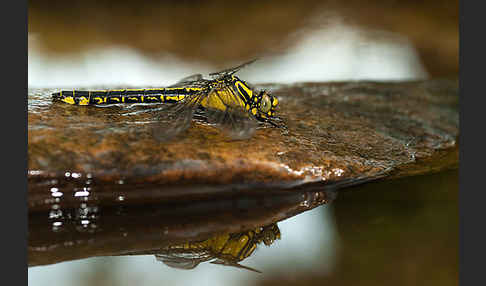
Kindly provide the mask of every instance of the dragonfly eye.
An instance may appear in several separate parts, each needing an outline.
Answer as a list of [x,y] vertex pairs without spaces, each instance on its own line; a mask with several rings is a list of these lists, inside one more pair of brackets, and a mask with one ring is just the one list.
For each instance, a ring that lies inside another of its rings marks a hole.
[[273,236],[269,235],[266,235],[263,239],[263,241],[266,246],[271,246],[269,245],[273,244],[274,240],[275,240]]
[[265,113],[265,114],[269,112],[271,108],[271,101],[269,96],[265,93],[266,94],[263,94],[261,102],[260,107],[261,112]]
[[273,244],[274,241],[278,239],[280,239],[280,231],[276,225],[269,228],[267,228],[264,230],[262,235],[263,235],[262,239],[265,245],[269,246],[269,245]]

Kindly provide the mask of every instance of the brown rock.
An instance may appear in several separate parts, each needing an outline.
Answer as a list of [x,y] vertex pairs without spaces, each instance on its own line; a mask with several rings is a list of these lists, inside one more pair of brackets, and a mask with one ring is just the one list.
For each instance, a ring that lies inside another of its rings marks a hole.
[[283,86],[268,86],[280,100],[278,114],[286,123],[287,129],[266,127],[257,130],[250,140],[232,141],[218,130],[203,123],[195,122],[188,131],[169,143],[158,142],[152,135],[153,107],[83,107],[50,102],[50,90],[29,90],[29,104],[28,155],[29,211],[45,210],[58,200],[67,206],[79,203],[80,198],[104,204],[119,204],[119,197],[134,204],[225,193],[235,194],[234,190],[286,189],[307,183],[332,184],[390,176],[396,177],[426,173],[458,166],[458,82],[444,81],[389,83],[357,82],[353,83],[312,83]]

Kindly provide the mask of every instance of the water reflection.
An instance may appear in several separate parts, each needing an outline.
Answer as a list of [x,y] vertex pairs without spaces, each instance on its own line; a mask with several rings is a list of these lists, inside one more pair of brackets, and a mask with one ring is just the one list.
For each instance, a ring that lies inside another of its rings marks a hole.
[[[210,261],[214,264],[218,264],[245,269],[256,272],[260,272],[259,270],[240,264],[239,263],[253,254],[259,244],[263,244],[270,247],[275,241],[281,239],[280,230],[276,223],[269,225],[260,227],[248,231],[237,233],[228,233],[217,235],[203,241],[189,242],[182,244],[169,246],[162,249],[145,252],[142,254],[154,253],[157,260],[162,262],[168,266],[180,269],[193,269],[203,262]],[[136,255],[142,253],[132,253]]]
[[[147,250],[147,254],[98,257],[38,267],[29,268],[29,285],[74,285],[131,285],[135,283],[145,285],[213,285],[248,285],[255,284],[265,276],[284,271],[295,275],[302,272],[315,273],[328,273],[332,268],[334,259],[335,235],[335,227],[330,214],[329,206],[323,206],[277,223],[281,239],[275,240],[268,248],[261,242],[250,256],[243,260],[242,265],[261,271],[261,274],[236,267],[222,267],[209,263],[202,263],[193,269],[188,271],[167,266],[157,261],[153,254]],[[270,228],[276,231],[277,224],[270,224]],[[171,246],[172,250],[178,246]]]
[[[43,203],[37,208],[32,207],[29,216],[29,266],[36,266],[96,256],[157,253],[159,259],[175,266],[175,262],[170,260],[170,255],[175,254],[186,257],[193,256],[194,267],[202,261],[216,260],[220,264],[239,266],[239,262],[252,255],[259,244],[270,245],[281,236],[276,223],[331,201],[335,198],[335,186],[322,186],[321,191],[304,191],[300,189],[280,190],[240,191],[229,196],[224,194],[193,197],[173,192],[172,196],[159,201],[155,199],[142,201],[130,199],[124,200],[126,192],[122,190],[97,190],[96,195],[102,198],[104,193],[110,194],[111,199],[105,200],[95,199],[90,195],[88,200],[81,200],[89,196],[75,196],[79,187],[48,187],[51,194],[63,191],[66,195],[56,202]],[[43,202],[45,196],[40,187],[34,201]],[[32,205],[39,205],[30,198]],[[152,192],[161,192],[156,187]],[[29,196],[35,193],[33,188]]]
[[[157,262],[153,255],[131,255],[98,257],[38,267],[29,268],[29,285],[131,285],[135,284],[152,285],[262,285],[313,285],[325,283],[335,285],[380,285],[385,281],[395,285],[419,285],[425,280],[430,285],[457,285],[458,218],[457,213],[457,170],[440,174],[387,181],[355,187],[349,191],[343,191],[332,204],[322,206],[278,222],[281,238],[268,247],[258,247],[251,256],[243,260],[241,264],[261,271],[262,275],[234,267],[221,267],[208,263],[201,263],[190,271],[172,268]],[[140,231],[136,234],[125,227],[125,239],[134,236],[130,246],[147,237]],[[159,239],[174,232],[175,228],[158,226]],[[210,226],[216,222],[205,219],[200,222]],[[104,241],[102,247],[107,249],[109,242]],[[132,219],[125,216],[125,226]],[[192,236],[202,229],[193,229]],[[225,213],[218,219],[222,219],[229,214]]]

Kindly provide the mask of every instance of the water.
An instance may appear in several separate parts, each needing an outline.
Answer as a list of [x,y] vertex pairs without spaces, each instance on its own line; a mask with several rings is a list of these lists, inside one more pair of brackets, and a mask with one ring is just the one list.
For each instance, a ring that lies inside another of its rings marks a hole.
[[458,174],[456,170],[429,175],[372,183],[343,190],[332,203],[308,211],[278,223],[283,238],[269,247],[260,246],[254,255],[243,261],[242,264],[261,270],[263,274],[254,273],[249,271],[206,263],[202,263],[195,270],[179,270],[167,267],[150,256],[100,257],[29,268],[29,285],[132,285],[136,283],[146,285],[170,284],[175,285],[291,285],[331,284],[338,285],[374,285],[383,283],[397,285],[419,285],[426,281],[428,285],[457,285],[458,273],[458,208],[457,204]]

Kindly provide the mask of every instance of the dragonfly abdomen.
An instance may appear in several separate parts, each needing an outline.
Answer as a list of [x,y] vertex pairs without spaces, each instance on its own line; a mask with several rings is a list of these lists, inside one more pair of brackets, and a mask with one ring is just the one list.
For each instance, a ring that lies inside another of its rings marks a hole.
[[134,103],[172,103],[177,102],[200,91],[196,88],[163,88],[161,89],[136,89],[114,90],[92,91],[79,91],[75,90],[69,91],[62,91],[57,93],[53,93],[53,98],[69,104],[78,105],[102,105],[111,104]]

